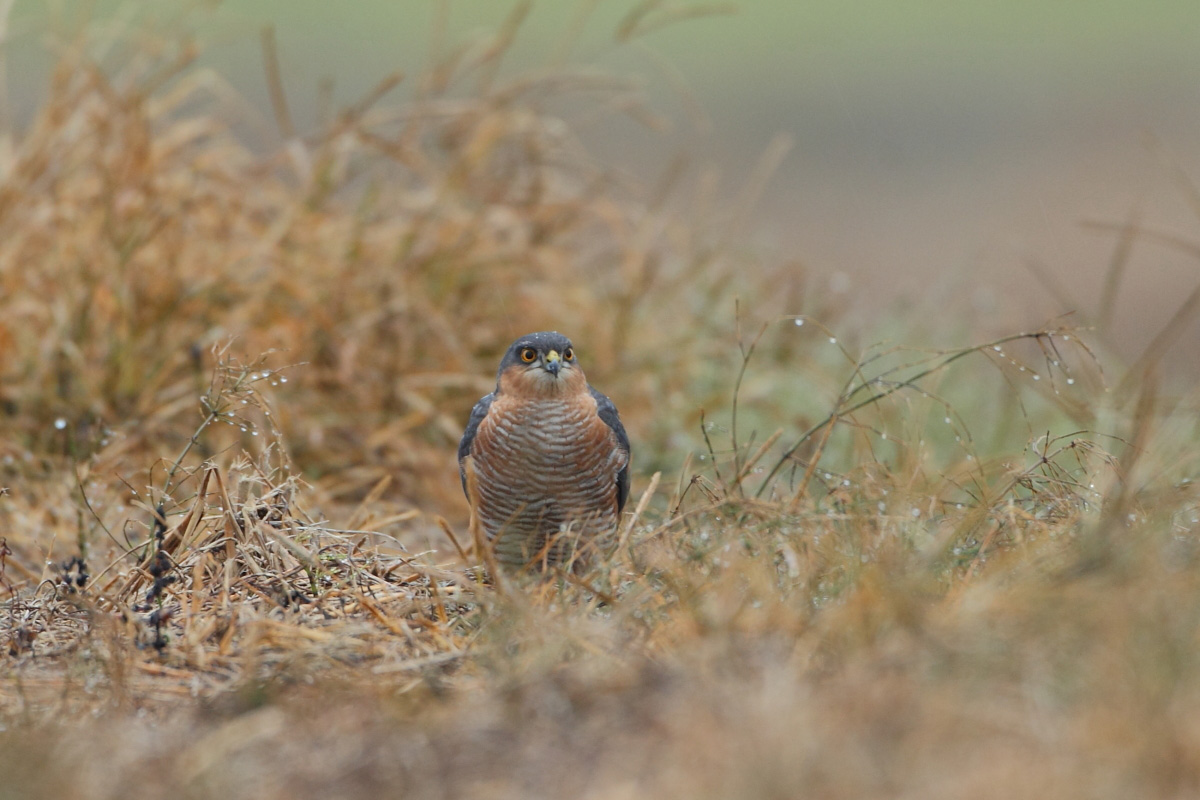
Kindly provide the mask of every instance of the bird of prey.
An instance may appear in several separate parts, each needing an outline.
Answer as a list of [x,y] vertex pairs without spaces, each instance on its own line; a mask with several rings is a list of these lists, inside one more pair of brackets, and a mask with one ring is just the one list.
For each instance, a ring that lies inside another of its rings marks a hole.
[[614,403],[589,385],[570,340],[557,332],[536,332],[519,337],[509,348],[499,364],[496,389],[475,404],[458,449],[460,476],[478,528],[500,564],[512,566],[563,564],[602,544],[616,526],[629,492],[630,444]]

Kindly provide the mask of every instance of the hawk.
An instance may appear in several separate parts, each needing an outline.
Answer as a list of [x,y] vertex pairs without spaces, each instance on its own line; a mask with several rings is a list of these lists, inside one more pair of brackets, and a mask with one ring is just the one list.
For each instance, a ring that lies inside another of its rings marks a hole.
[[[569,339],[556,332],[538,332],[525,335],[513,342],[499,364],[496,389],[474,405],[458,450],[461,480],[480,531],[486,536],[498,562],[511,566],[564,563],[589,544],[595,545],[615,528],[629,493],[630,444],[614,403],[589,385]],[[473,487],[468,481],[468,469],[474,470]]]

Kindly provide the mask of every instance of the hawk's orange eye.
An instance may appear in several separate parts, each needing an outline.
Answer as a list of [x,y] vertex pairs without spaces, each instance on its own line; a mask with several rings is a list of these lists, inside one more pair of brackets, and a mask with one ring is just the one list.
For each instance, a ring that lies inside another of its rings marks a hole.
[[530,363],[536,360],[537,356],[536,350],[532,348],[524,348],[521,352],[521,359],[526,363]]
[[564,359],[569,361],[574,359],[573,348],[567,348],[563,354]]

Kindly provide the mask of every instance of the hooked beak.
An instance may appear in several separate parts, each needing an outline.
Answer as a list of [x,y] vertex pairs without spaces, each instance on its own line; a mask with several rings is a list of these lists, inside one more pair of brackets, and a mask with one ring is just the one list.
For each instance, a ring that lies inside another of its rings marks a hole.
[[562,365],[561,357],[557,351],[550,350],[544,358],[543,367],[552,375],[557,377]]

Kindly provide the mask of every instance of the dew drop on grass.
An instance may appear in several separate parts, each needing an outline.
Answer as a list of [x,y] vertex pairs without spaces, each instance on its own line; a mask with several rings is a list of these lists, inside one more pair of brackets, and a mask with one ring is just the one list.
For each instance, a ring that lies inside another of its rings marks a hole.
[[828,472],[824,473],[824,479],[827,481],[831,480],[833,476],[832,475],[832,474]]
[[842,483],[842,485],[847,487],[851,486],[851,481],[848,479],[844,479]]
[[279,380],[280,383],[286,383],[288,382],[288,378],[283,376],[281,376]]
[[800,327],[802,327],[804,323],[804,320],[798,318],[794,320],[794,322],[795,326]]
[[1067,382],[1068,385],[1073,385],[1076,381],[1072,378],[1068,378],[1066,382]]
[[1002,348],[998,345],[994,345],[996,346],[993,346],[993,350],[997,352],[1002,352]]
[[885,512],[886,508],[886,504],[880,500],[877,504],[877,508],[880,514]]
[[61,417],[56,419],[54,423],[54,427],[58,430],[64,430],[67,426],[67,420]]
[[1032,377],[1033,380],[1036,381],[1040,380],[1040,375],[1036,374],[1033,374]]
[[944,418],[944,422],[947,424],[951,424],[951,418],[947,416],[947,417]]
[[911,509],[911,513],[914,518],[920,516],[920,511],[919,509],[915,507]]
[[830,337],[829,340],[830,344],[835,344],[838,342],[837,341],[836,337]]
[[881,440],[886,441],[888,438],[888,433],[884,432],[880,434],[880,436]]

